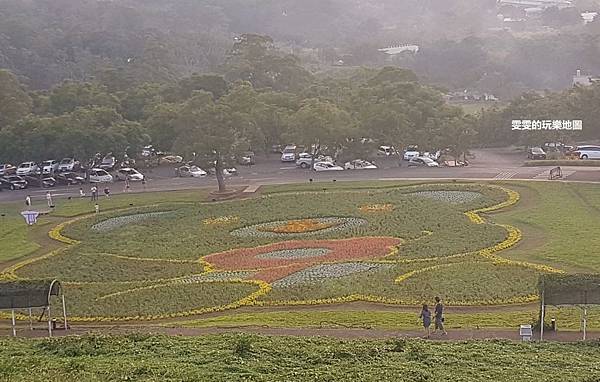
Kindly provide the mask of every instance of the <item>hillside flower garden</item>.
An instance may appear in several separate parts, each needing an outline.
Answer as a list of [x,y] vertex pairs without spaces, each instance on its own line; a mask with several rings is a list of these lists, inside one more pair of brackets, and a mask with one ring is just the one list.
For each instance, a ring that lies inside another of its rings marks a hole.
[[184,203],[134,208],[75,218],[52,229],[50,236],[66,245],[43,256],[18,263],[0,273],[2,279],[57,278],[63,281],[73,321],[120,321],[165,319],[232,309],[243,306],[273,306],[327,304],[354,301],[366,301],[415,306],[439,294],[450,305],[493,305],[531,302],[537,300],[536,285],[539,274],[562,271],[543,265],[505,259],[501,252],[518,244],[522,237],[519,228],[494,223],[488,213],[511,207],[519,202],[519,194],[510,189],[492,185],[460,184],[425,184],[371,189],[267,193],[257,198],[216,203]]

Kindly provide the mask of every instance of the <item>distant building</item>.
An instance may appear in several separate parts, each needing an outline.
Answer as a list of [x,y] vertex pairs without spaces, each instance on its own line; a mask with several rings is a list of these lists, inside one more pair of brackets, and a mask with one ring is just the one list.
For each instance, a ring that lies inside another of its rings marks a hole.
[[577,70],[576,74],[573,77],[573,86],[589,86],[595,83],[600,83],[600,78],[588,75],[582,74],[581,70]]
[[452,92],[446,95],[446,100],[453,102],[485,102],[496,101],[500,100],[494,95],[489,93],[483,93],[473,90],[464,89],[466,90],[460,91]]
[[572,1],[568,0],[497,0],[498,6],[510,5],[518,7],[531,8],[539,8],[546,9],[544,8],[555,7],[562,8],[569,7],[573,6]]
[[598,12],[584,12],[580,14],[582,15],[581,16],[584,21],[585,25],[594,21],[598,14]]
[[405,45],[399,45],[386,48],[377,49],[379,50],[379,51],[389,55],[395,55],[400,54],[405,52],[416,53],[420,50],[418,45],[411,45],[407,44]]

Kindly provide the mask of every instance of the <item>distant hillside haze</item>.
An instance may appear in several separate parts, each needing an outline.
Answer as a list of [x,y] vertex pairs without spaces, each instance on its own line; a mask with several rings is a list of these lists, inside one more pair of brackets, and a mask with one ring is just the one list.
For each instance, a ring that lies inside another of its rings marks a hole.
[[[326,72],[335,66],[377,66],[394,65],[412,68],[424,81],[449,89],[471,88],[499,94],[502,98],[511,97],[527,89],[561,89],[569,86],[576,68],[592,74],[600,74],[599,42],[600,20],[584,25],[578,11],[600,9],[598,0],[573,0],[573,7],[567,9],[549,8],[524,23],[510,23],[498,17],[500,11],[517,15],[525,11],[521,7],[501,6],[494,0],[133,0],[108,1],[86,0],[0,0],[0,68],[12,70],[30,89],[46,89],[67,79],[83,81],[99,81],[110,87],[128,87],[147,82],[168,82],[196,73],[221,73],[236,36],[247,33],[269,36],[283,51],[294,54],[305,68],[313,73]],[[400,44],[415,44],[421,48],[417,54],[402,54],[392,58],[378,49]]]

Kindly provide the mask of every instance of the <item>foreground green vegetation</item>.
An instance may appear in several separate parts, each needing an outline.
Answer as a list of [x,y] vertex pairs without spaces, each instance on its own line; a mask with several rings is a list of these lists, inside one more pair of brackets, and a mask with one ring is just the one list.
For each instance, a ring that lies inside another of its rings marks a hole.
[[596,381],[600,376],[600,355],[598,343],[574,344],[560,344],[552,343],[530,344],[501,341],[439,342],[425,342],[417,340],[359,340],[345,341],[323,338],[297,338],[238,335],[205,336],[195,338],[132,335],[130,336],[100,337],[96,336],[38,340],[22,340],[0,339],[0,379],[14,381],[114,381],[118,380],[141,381],[345,381],[488,381],[492,378],[496,381]]

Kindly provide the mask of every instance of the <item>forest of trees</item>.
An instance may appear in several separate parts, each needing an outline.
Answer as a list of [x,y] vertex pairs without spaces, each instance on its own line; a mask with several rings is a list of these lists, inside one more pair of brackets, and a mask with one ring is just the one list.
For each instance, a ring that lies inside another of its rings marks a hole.
[[[529,35],[489,29],[499,26],[498,8],[495,0],[251,0],[130,0],[110,1],[84,0],[0,0],[0,68],[11,70],[29,89],[47,89],[66,80],[101,82],[112,91],[122,90],[148,82],[167,83],[195,73],[215,72],[223,75],[234,38],[242,34],[252,33],[272,36],[275,45],[295,54],[299,63],[317,75],[342,57],[352,66],[389,66],[379,49],[393,43],[414,43],[422,46],[419,54],[400,58],[396,64],[413,70],[423,81],[452,90],[470,88],[493,93],[507,99],[530,89],[560,90],[570,85],[571,76],[577,68],[593,74],[600,74],[600,18],[588,25],[573,24],[572,11],[564,13],[548,10],[540,22],[558,28],[553,32]],[[599,5],[592,0],[578,0],[575,12]]]
[[193,152],[208,154],[216,152],[224,158],[231,153],[250,149],[265,153],[275,144],[294,142],[305,144],[319,144],[334,149],[359,150],[355,143],[366,137],[402,147],[410,143],[431,147],[449,147],[458,152],[465,150],[473,131],[476,119],[464,115],[461,109],[447,105],[439,91],[419,83],[412,71],[390,67],[379,69],[361,69],[346,78],[318,79],[299,66],[295,59],[278,51],[267,36],[243,35],[233,46],[229,54],[227,75],[197,74],[167,83],[146,83],[123,90],[97,82],[66,81],[48,90],[27,91],[14,74],[4,70],[0,71],[0,161],[40,160],[68,155],[87,159],[97,152],[136,153],[143,145],[151,143],[164,150],[172,150],[188,156]]
[[[328,146],[350,157],[363,151],[362,137],[398,147],[414,144],[429,148],[448,148],[455,156],[474,146],[518,144],[599,136],[598,110],[600,86],[570,89],[562,92],[522,92],[534,88],[560,88],[580,64],[600,70],[600,23],[594,22],[576,33],[526,38],[511,35],[472,37],[482,31],[496,1],[474,2],[461,0],[359,1],[341,2],[337,0],[291,1],[255,0],[250,7],[247,0],[125,0],[118,2],[100,2],[93,0],[0,0],[0,161],[45,160],[72,155],[84,160],[98,152],[135,153],[146,143],[190,157],[193,152],[222,159],[247,149],[265,153],[273,145],[290,142]],[[404,12],[417,21],[395,24],[395,30],[404,28],[407,36],[422,36],[422,53],[398,61],[403,66],[355,67],[328,75],[311,70],[311,65],[287,50],[290,43],[327,50],[355,46],[358,55],[376,47],[391,13]],[[446,103],[441,90],[474,86],[516,97],[508,105],[472,115]],[[512,119],[583,119],[584,129],[582,135],[565,137],[557,132],[533,135],[509,133]],[[423,34],[427,25],[454,33]],[[240,31],[267,31],[275,38]],[[387,13],[378,20],[366,16]],[[446,9],[446,13],[430,11],[435,7]]]

